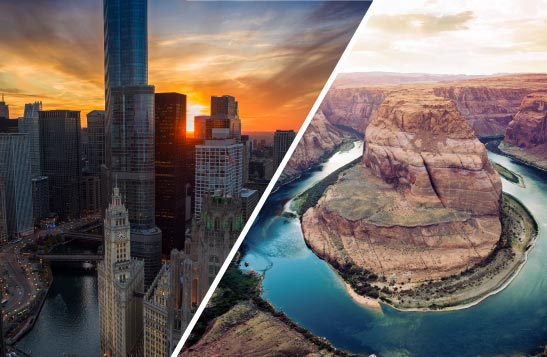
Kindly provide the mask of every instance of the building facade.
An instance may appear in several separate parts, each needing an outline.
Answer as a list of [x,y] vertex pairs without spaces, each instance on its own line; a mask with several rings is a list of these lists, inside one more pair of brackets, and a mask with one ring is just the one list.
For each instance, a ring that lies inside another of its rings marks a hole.
[[296,134],[293,130],[276,130],[274,137],[274,164],[275,170],[279,166],[290,146],[295,138]]
[[0,177],[3,178],[5,186],[5,194],[7,233],[9,237],[19,237],[28,235],[33,233],[32,190],[32,184],[31,169],[29,157],[30,151],[27,134],[4,133],[0,133]]
[[241,202],[240,198],[206,195],[203,204],[202,218],[200,221],[194,220],[191,236],[186,242],[184,251],[173,250],[171,254],[170,267],[170,297],[168,303],[168,330],[169,352],[173,351],[194,314],[227,257],[244,224],[244,220],[241,211]]
[[243,145],[237,142],[233,139],[217,139],[213,140],[206,140],[204,144],[196,146],[195,188],[195,218],[201,220],[202,206],[203,200],[206,195],[210,195],[239,197],[242,187],[243,165]]
[[161,267],[161,231],[155,224],[155,177],[154,168],[155,164],[154,135],[154,87],[148,84],[147,5],[147,0],[103,0],[104,26],[105,86],[105,164],[101,171],[103,187],[111,187],[115,179],[129,211],[129,217],[131,224],[132,256],[143,259],[145,263],[145,285],[149,287]]
[[36,176],[32,178],[32,198],[33,214],[34,224],[36,225],[44,218],[48,217],[50,213],[49,204],[49,188],[48,177],[44,176]]
[[4,94],[2,94],[2,99],[0,102],[0,118],[10,119],[9,118],[9,107],[5,101],[4,98]]
[[246,222],[250,217],[257,205],[261,195],[257,190],[247,189],[249,188],[243,188],[241,192],[242,210],[242,216]]
[[8,243],[8,237],[9,239],[8,232],[6,212],[6,190],[4,178],[0,176],[0,244]]
[[81,213],[80,193],[81,175],[81,133],[80,112],[67,110],[39,111],[40,146],[41,166],[43,176],[47,176],[49,184],[50,211],[57,213],[61,220],[69,220],[79,217]]
[[100,176],[87,174],[82,175],[81,191],[81,198],[82,210],[84,214],[89,214],[98,213],[102,210],[101,199],[101,183]]
[[186,201],[186,169],[184,152],[186,140],[186,96],[178,93],[156,93],[155,98],[155,183],[156,187],[155,194],[155,213],[156,223],[162,232],[162,248],[164,256],[169,256],[171,249],[182,249],[184,244]]
[[144,356],[151,357],[167,357],[170,355],[167,326],[168,322],[168,301],[170,293],[170,283],[169,264],[165,263],[162,267],[158,275],[147,292],[144,299]]
[[24,116],[18,120],[18,129],[19,133],[27,133],[29,138],[31,169],[31,173],[33,177],[37,177],[41,175],[40,141],[39,118],[39,113],[42,109],[42,102],[26,103],[24,109]]
[[128,211],[122,203],[122,198],[119,188],[115,187],[113,191],[111,202],[105,213],[104,224],[104,259],[98,265],[98,282],[100,333],[101,353],[106,357],[116,357],[137,356],[142,349],[140,344],[143,326],[143,314],[142,295],[144,291],[144,265],[142,261],[131,258],[130,251],[130,225]]
[[92,175],[99,176],[101,171],[101,167],[104,163],[105,147],[105,111],[99,110],[94,110],[87,114],[87,125],[88,147],[86,155],[88,165],[88,173]]

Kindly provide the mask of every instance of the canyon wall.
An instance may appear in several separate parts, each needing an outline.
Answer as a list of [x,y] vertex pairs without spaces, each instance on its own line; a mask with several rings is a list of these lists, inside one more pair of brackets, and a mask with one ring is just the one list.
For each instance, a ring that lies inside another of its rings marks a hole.
[[310,209],[303,215],[302,224],[305,239],[315,252],[326,259],[333,259],[341,263],[350,262],[399,282],[420,282],[456,274],[482,261],[493,251],[500,237],[501,229],[499,210],[501,195],[501,180],[487,159],[485,147],[480,143],[452,100],[436,96],[431,90],[395,91],[378,107],[376,115],[366,129],[363,163],[341,174],[337,183],[329,188],[315,207]]

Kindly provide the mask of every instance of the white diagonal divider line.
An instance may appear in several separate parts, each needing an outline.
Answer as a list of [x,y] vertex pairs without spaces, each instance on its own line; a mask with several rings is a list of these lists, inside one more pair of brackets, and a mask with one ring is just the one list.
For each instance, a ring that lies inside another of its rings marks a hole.
[[342,65],[351,52],[358,37],[358,34],[366,24],[370,16],[375,1],[382,1],[380,0],[373,0],[370,5],[331,74],[292,143],[283,159],[268,185],[262,196],[235,243],[205,296],[173,352],[171,357],[177,357],[207,304],[234,257],[257,216],[271,192],[307,128],[335,79]]

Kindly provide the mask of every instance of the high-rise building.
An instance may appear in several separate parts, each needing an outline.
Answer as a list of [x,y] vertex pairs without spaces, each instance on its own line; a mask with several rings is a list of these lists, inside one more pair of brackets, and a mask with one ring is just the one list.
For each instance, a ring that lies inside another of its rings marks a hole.
[[197,220],[201,219],[203,198],[208,194],[213,194],[219,196],[226,196],[239,197],[242,188],[243,164],[243,145],[235,141],[235,139],[220,139],[206,140],[204,144],[196,146],[195,188],[195,215]]
[[167,328],[168,320],[168,301],[170,294],[170,283],[169,264],[165,263],[156,278],[147,292],[144,298],[144,356],[151,357],[168,357],[170,354],[168,337],[169,335]]
[[186,96],[178,93],[156,93],[155,98],[155,180],[156,190],[155,211],[156,223],[162,232],[162,245],[163,255],[168,256],[172,248],[182,249],[184,244],[186,201],[185,188],[186,184],[185,177],[184,153],[186,138]]
[[50,211],[57,213],[61,220],[69,220],[80,216],[81,212],[80,195],[81,173],[81,160],[80,149],[81,133],[80,112],[67,110],[39,111],[40,149],[42,175],[48,177],[49,187]]
[[241,192],[242,210],[242,215],[245,221],[247,221],[256,207],[260,198],[259,191],[246,188],[243,188]]
[[194,119],[194,139],[200,141],[202,141],[206,139],[206,126],[207,120],[211,117],[209,116],[205,116],[201,115],[203,116],[195,116]]
[[85,214],[99,213],[102,209],[101,200],[101,183],[100,176],[88,174],[84,174],[82,177],[81,192],[81,199],[82,209]]
[[[9,237],[8,232],[6,212],[6,188],[4,178],[0,176],[0,244],[6,243]],[[1,293],[1,287],[0,290]]]
[[295,130],[276,130],[274,137],[274,162],[275,170],[279,166],[284,157],[293,141],[296,135]]
[[39,113],[42,109],[42,102],[26,103],[24,109],[24,116],[18,120],[18,132],[28,134],[30,149],[31,171],[33,178],[41,175],[40,141],[39,120]]
[[34,224],[38,224],[41,219],[48,217],[50,213],[49,204],[49,188],[48,177],[44,176],[36,176],[32,178],[32,198],[33,212]]
[[239,142],[241,138],[241,122],[239,116],[238,103],[233,96],[226,95],[222,96],[211,96],[211,115],[206,121],[206,139],[212,139],[212,130],[216,128],[226,128],[230,129],[230,137]]
[[0,133],[0,176],[4,178],[5,189],[6,219],[8,236],[13,237],[24,236],[33,233],[32,181],[29,155],[30,151],[27,134],[14,134]]
[[184,251],[173,250],[171,254],[170,267],[170,295],[168,309],[168,329],[169,353],[173,350],[183,333],[227,257],[244,224],[244,220],[241,211],[241,202],[239,198],[208,195],[204,198],[203,205],[202,218],[199,222],[195,220],[192,227],[191,238],[186,240]]
[[114,187],[111,202],[105,213],[104,226],[104,260],[98,263],[98,283],[101,351],[104,356],[115,357],[134,356],[139,351],[143,324],[143,314],[142,295],[144,291],[144,263],[140,260],[132,259],[130,255],[130,225],[128,211],[122,203],[122,197],[118,187]]
[[104,0],[104,9],[105,101],[105,165],[101,172],[104,187],[112,187],[112,183],[117,180],[120,191],[128,208],[131,225],[131,238],[132,256],[143,259],[145,263],[145,286],[149,286],[161,268],[161,230],[155,225],[154,120],[154,87],[148,85],[147,0]]
[[99,110],[94,110],[87,114],[87,125],[88,147],[87,151],[88,173],[92,175],[100,175],[101,171],[101,167],[105,162],[105,111]]
[[0,133],[19,133],[18,126],[19,119],[10,119],[2,117],[0,117]]
[[[0,305],[0,356],[5,357],[6,355],[6,351],[4,337],[3,319],[3,315],[2,308]],[[3,295],[3,291],[1,287],[0,290],[0,295]]]
[[251,157],[252,149],[252,143],[250,139],[249,135],[241,135],[241,142],[243,145],[244,150],[243,153],[243,175],[242,180],[244,186],[249,180],[249,165]]
[[9,119],[9,107],[6,103],[4,99],[4,94],[2,94],[2,99],[0,102],[0,118],[4,118]]

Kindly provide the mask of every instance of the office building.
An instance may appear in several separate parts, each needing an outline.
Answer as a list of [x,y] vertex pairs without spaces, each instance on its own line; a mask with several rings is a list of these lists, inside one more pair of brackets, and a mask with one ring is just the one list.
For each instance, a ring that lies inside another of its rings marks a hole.
[[242,204],[242,215],[245,221],[247,221],[256,207],[260,198],[260,193],[256,190],[249,189],[247,188],[243,188],[240,195]]
[[184,244],[186,200],[185,189],[185,177],[184,152],[186,137],[186,96],[178,93],[156,93],[155,98],[155,183],[156,187],[155,194],[155,213],[156,223],[162,232],[162,248],[164,256],[168,256],[172,248],[182,249]]
[[230,138],[232,138],[239,142],[241,138],[241,122],[239,116],[238,103],[233,96],[226,95],[222,96],[211,96],[211,115],[206,121],[206,139],[212,139],[212,130],[216,128],[228,128],[230,131]]
[[0,118],[10,119],[9,118],[9,107],[6,103],[4,99],[4,94],[2,94],[2,99],[0,102]]
[[143,325],[143,314],[142,295],[144,291],[144,263],[140,260],[132,259],[130,255],[130,225],[128,211],[122,203],[122,199],[119,189],[114,187],[111,201],[105,213],[104,226],[104,259],[98,265],[98,288],[99,302],[100,344],[101,352],[104,356],[117,357],[136,356],[139,350]]
[[170,293],[170,283],[169,264],[165,263],[162,267],[158,275],[145,295],[143,304],[144,306],[144,356],[151,357],[168,357],[170,354],[167,326],[168,322],[168,301]]
[[241,213],[241,199],[234,197],[228,197],[213,195],[204,196],[202,218],[198,223],[195,219],[192,228],[191,237],[186,240],[184,251],[173,250],[171,254],[170,267],[170,294],[168,310],[168,328],[170,348],[170,353],[178,342],[227,257],[244,224],[244,220]]
[[101,167],[105,162],[105,111],[99,110],[94,110],[87,114],[87,139],[88,139],[86,156],[87,160],[88,172],[90,174],[99,176],[101,172]]
[[274,137],[274,171],[278,167],[285,156],[296,135],[295,130],[276,130]]
[[243,145],[243,174],[242,181],[244,186],[249,180],[249,164],[251,159],[252,149],[252,142],[250,139],[249,135],[241,135],[241,142]]
[[211,117],[209,116],[195,116],[194,119],[194,139],[199,141],[203,141],[205,140],[207,136],[206,132],[206,126],[207,120]]
[[10,119],[2,117],[0,117],[0,133],[19,133],[18,126],[19,119]]
[[33,233],[32,181],[30,161],[29,159],[30,149],[28,143],[28,137],[26,134],[4,133],[0,133],[0,177],[3,177],[5,188],[5,204],[7,232],[9,237],[16,237],[25,236]]
[[33,214],[34,224],[36,225],[44,218],[48,217],[50,213],[49,205],[50,203],[49,192],[49,188],[48,177],[44,176],[36,176],[32,178],[32,198]]
[[81,192],[81,198],[82,210],[84,214],[91,214],[98,213],[102,210],[101,199],[101,183],[100,176],[88,174],[87,173],[82,175]]
[[0,176],[0,244],[3,244],[7,242],[9,237],[8,234],[7,220],[6,213],[6,188],[4,179]]
[[110,187],[116,181],[129,211],[129,217],[131,224],[131,238],[132,256],[143,259],[145,263],[145,285],[149,287],[161,267],[161,230],[155,225],[154,118],[154,87],[148,85],[147,0],[103,0],[104,26],[105,84],[105,164],[101,172],[104,187]]
[[49,184],[50,211],[58,214],[60,219],[65,221],[79,217],[81,213],[80,196],[81,172],[81,133],[80,112],[67,110],[39,111],[40,149],[42,176],[47,176]]
[[42,102],[26,103],[24,109],[24,116],[18,120],[18,132],[28,134],[28,136],[30,151],[31,173],[33,177],[37,177],[41,175],[40,141],[39,120],[39,113],[42,109]]
[[212,140],[206,140],[204,144],[196,146],[195,188],[195,215],[197,220],[201,219],[201,208],[203,198],[208,194],[214,194],[218,196],[226,196],[239,197],[242,188],[243,154],[243,145],[235,141],[235,139],[225,139],[229,135],[225,131],[224,134]]

